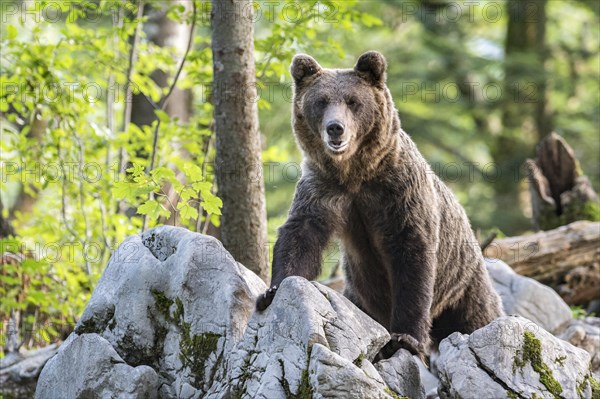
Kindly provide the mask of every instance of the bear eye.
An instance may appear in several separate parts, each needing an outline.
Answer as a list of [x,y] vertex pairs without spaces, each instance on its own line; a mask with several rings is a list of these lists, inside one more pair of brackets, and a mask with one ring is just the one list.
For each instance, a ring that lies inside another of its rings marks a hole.
[[327,98],[323,97],[322,97],[317,100],[317,105],[321,108],[327,105],[328,103],[328,102]]
[[357,99],[353,97],[346,100],[346,104],[351,107],[355,107],[359,104]]

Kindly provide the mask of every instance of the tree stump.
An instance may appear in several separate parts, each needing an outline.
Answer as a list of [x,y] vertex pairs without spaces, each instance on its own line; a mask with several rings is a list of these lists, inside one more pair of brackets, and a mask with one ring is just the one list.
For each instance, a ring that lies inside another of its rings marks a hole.
[[534,230],[547,230],[579,220],[600,221],[600,201],[589,180],[583,173],[575,156],[573,150],[565,140],[556,133],[551,133],[540,142],[537,147],[537,157],[534,161],[529,158],[526,162],[532,206],[532,221]]

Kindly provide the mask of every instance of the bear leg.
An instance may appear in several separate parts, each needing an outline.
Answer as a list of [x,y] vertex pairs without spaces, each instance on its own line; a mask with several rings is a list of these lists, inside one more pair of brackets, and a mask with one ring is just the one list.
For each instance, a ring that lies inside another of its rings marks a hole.
[[456,304],[443,310],[442,313],[433,320],[431,331],[431,337],[436,349],[439,342],[454,332],[459,332],[465,334],[470,334],[474,331],[483,327],[504,314],[501,307],[501,302],[497,294],[493,289],[487,278],[482,278],[478,276],[472,279],[461,297]]

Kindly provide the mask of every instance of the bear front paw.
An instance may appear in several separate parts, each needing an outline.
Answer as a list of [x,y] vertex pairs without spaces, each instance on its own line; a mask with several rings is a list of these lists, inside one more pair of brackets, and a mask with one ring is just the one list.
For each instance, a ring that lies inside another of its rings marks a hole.
[[404,334],[392,333],[390,341],[381,349],[375,359],[380,360],[391,358],[399,349],[406,349],[413,355],[415,355],[425,362],[425,352],[423,346],[419,342],[419,341],[409,334]]
[[256,303],[256,310],[258,311],[262,311],[266,309],[272,302],[276,293],[277,289],[277,286],[272,286],[274,287],[269,288],[266,292],[258,297]]

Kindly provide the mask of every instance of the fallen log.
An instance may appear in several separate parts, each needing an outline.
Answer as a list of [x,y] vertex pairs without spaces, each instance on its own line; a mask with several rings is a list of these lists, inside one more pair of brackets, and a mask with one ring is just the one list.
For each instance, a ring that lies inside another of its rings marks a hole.
[[498,258],[506,262],[519,274],[533,278],[544,284],[553,287],[569,305],[580,305],[600,298],[600,222],[579,221],[552,230],[544,231],[529,235],[510,237],[496,240],[485,249],[484,253],[486,257]]
[[37,350],[26,352],[14,352],[7,354],[4,358],[0,359],[0,397],[13,398],[25,398],[34,396],[36,386],[38,378],[42,369],[48,360],[57,353],[59,344],[53,344]]

